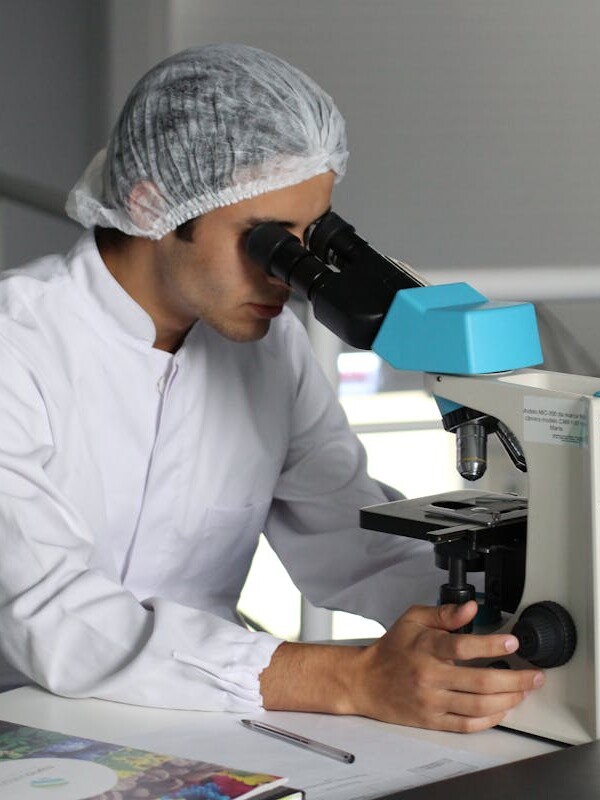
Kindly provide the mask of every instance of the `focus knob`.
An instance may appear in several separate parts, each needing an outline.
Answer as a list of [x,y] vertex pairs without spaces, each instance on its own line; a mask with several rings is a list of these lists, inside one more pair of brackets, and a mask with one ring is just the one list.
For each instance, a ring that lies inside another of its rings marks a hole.
[[512,631],[520,643],[517,655],[535,665],[542,668],[558,667],[568,662],[574,653],[576,645],[576,629],[572,617],[561,605],[552,601],[543,601],[531,605],[523,611]]

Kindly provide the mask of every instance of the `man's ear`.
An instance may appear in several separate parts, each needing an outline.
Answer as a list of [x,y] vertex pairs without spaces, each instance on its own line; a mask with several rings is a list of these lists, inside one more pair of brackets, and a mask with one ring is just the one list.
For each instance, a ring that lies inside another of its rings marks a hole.
[[128,199],[128,211],[131,221],[142,231],[148,232],[152,231],[155,226],[156,220],[164,217],[166,210],[166,204],[156,185],[150,181],[141,181],[134,186],[131,190]]

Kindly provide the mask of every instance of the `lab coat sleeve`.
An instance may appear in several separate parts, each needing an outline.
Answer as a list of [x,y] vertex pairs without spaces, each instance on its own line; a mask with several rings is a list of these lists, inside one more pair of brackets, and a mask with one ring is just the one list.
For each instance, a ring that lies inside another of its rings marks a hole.
[[408,606],[415,603],[435,604],[443,574],[435,567],[433,550],[430,544],[403,537],[359,529],[359,511],[361,507],[382,503],[393,497],[394,492],[367,476],[365,450],[351,430],[334,393],[312,353],[303,328],[292,326],[287,351],[293,354],[296,392],[294,397],[289,449],[265,531],[268,539],[304,596],[315,605],[360,614],[389,627]]
[[0,648],[7,663],[29,679],[57,694],[73,697],[95,697],[134,704],[174,708],[243,711],[261,708],[258,676],[281,641],[266,634],[253,633],[213,615],[158,598],[141,603],[100,567],[95,535],[61,491],[48,480],[47,467],[54,453],[54,443],[42,392],[33,375],[5,341],[0,382]]

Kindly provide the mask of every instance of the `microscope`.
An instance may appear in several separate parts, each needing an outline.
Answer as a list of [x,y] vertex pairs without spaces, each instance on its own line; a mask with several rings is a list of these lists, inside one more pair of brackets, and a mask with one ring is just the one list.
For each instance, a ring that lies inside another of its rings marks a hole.
[[[533,305],[490,301],[466,283],[430,285],[406,265],[377,252],[334,212],[328,212],[310,227],[304,244],[278,223],[260,223],[248,235],[247,250],[251,258],[311,302],[316,318],[352,347],[372,350],[396,369],[425,372],[426,388],[435,396],[445,429],[456,436],[457,470],[469,485],[482,477],[486,470],[488,437],[496,435],[514,468],[528,474],[528,497],[467,489],[362,508],[360,515],[362,528],[430,541],[441,574],[440,603],[461,603],[476,598],[479,608],[472,633],[512,632],[521,643],[516,653],[482,667],[513,669],[537,667],[545,669],[545,685],[507,715],[502,726],[565,743],[577,744],[600,738],[600,682],[598,649],[600,550],[600,379],[531,369],[543,361]],[[479,573],[480,593],[469,581],[469,573]]]

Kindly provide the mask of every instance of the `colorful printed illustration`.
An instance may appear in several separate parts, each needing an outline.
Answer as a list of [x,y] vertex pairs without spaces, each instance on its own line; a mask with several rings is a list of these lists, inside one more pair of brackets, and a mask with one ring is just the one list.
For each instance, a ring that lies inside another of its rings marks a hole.
[[22,781],[29,797],[34,789],[39,789],[39,796],[51,796],[60,800],[61,790],[68,786],[69,781],[55,769],[52,774],[31,768],[34,759],[41,759],[38,764],[46,764],[48,759],[65,759],[64,766],[77,760],[104,766],[116,774],[116,782],[109,790],[93,796],[89,800],[202,800],[244,800],[259,796],[286,781],[276,776],[239,771],[214,764],[173,757],[136,749],[6,722],[0,722],[0,766],[6,767],[6,762],[27,761],[28,768],[5,784],[0,779],[0,800],[20,796],[15,781]]

